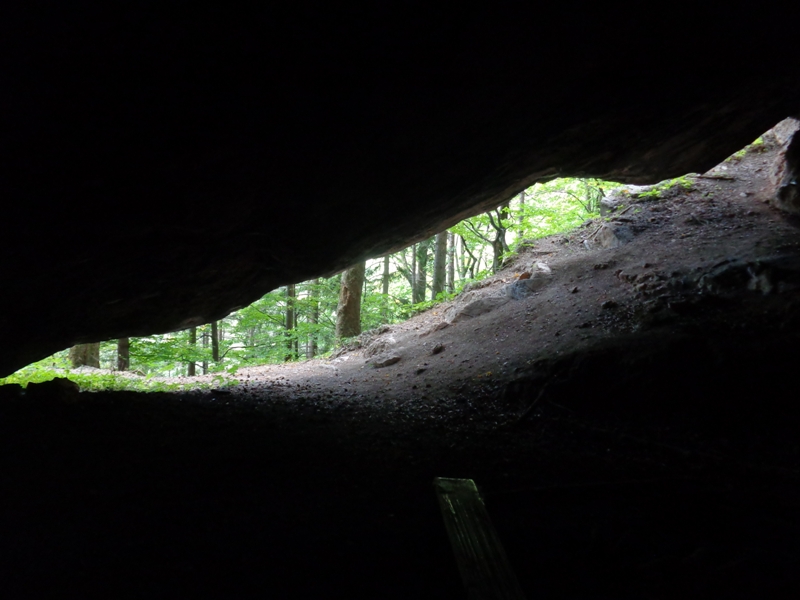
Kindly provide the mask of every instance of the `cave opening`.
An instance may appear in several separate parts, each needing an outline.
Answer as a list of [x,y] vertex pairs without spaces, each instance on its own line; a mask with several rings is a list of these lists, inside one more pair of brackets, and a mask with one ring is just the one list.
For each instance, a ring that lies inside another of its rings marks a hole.
[[2,577],[12,597],[66,589],[143,595],[308,596],[402,597],[462,594],[459,576],[430,484],[436,476],[474,478],[524,592],[530,597],[751,597],[800,589],[796,566],[800,554],[797,419],[790,379],[800,327],[800,257],[795,218],[780,210],[779,186],[793,185],[784,163],[792,134],[771,135],[706,172],[659,186],[625,187],[608,199],[604,217],[521,250],[513,263],[457,298],[404,322],[375,330],[331,359],[242,370],[237,386],[168,393],[80,392],[66,381],[0,387],[4,544],[10,551]]
[[301,375],[292,364],[230,389],[213,380],[207,390],[146,393],[123,391],[82,392],[63,380],[0,387],[0,587],[10,599],[66,595],[230,597],[466,597],[431,483],[435,478],[474,479],[524,593],[530,598],[737,598],[798,596],[798,424],[794,385],[798,341],[797,142],[777,137],[713,169],[785,116],[800,116],[800,82],[792,73],[797,38],[784,7],[742,6],[636,11],[567,4],[467,5],[443,9],[410,3],[258,5],[252,12],[197,6],[183,14],[108,5],[92,13],[19,4],[0,21],[4,54],[1,107],[4,252],[0,253],[0,377],[74,345],[175,331],[215,322],[282,286],[336,273],[360,261],[418,243],[543,181],[578,175],[642,186],[677,177],[689,184],[638,191],[594,226],[518,252],[518,265],[436,310],[363,338],[363,345]]

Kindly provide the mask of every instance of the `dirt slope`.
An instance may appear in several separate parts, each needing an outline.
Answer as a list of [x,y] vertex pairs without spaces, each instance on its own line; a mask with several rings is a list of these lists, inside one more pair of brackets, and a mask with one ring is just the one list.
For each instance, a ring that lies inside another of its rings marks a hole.
[[[423,421],[464,390],[471,399],[478,394],[494,395],[536,370],[536,366],[628,334],[668,330],[683,318],[734,295],[773,297],[795,292],[797,262],[793,257],[800,249],[795,222],[767,204],[772,187],[768,179],[780,147],[769,137],[766,143],[701,175],[689,175],[690,190],[680,183],[649,197],[657,186],[631,188],[633,196],[615,193],[616,211],[603,218],[587,222],[579,230],[545,239],[524,250],[502,271],[456,299],[403,323],[364,333],[353,350],[340,352],[336,358],[243,369],[234,376],[243,383],[227,395],[243,399],[269,395],[308,411],[324,413],[344,407],[390,419],[398,409],[409,417]],[[509,299],[509,287],[521,274],[532,274],[534,293],[521,300]],[[450,323],[454,312],[468,304],[479,305],[488,298],[494,301],[476,309],[495,308],[475,317],[463,316]],[[602,248],[597,240],[609,229],[631,242],[618,247]],[[381,368],[375,366],[393,357],[398,361]]]
[[[614,237],[596,221],[570,234],[538,242],[484,286],[412,320],[363,337],[363,346],[331,359],[243,370],[237,387],[202,394],[71,393],[53,385],[33,386],[23,395],[11,387],[0,388],[0,553],[5,556],[0,579],[5,598],[30,598],[69,591],[109,597],[464,598],[463,591],[430,484],[434,476],[475,478],[521,585],[529,598],[795,598],[800,592],[800,450],[794,379],[800,330],[800,241],[796,222],[768,205],[768,175],[779,148],[770,144],[692,180],[691,191],[678,186],[653,199],[626,200],[610,219]],[[601,239],[628,241],[615,248],[597,248]]]

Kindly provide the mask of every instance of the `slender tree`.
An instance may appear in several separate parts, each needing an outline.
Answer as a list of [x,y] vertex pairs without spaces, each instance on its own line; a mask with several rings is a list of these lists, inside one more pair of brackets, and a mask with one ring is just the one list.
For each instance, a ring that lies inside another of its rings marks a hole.
[[390,257],[387,253],[383,260],[382,287],[382,323],[388,323],[389,319],[389,294],[390,272]]
[[420,301],[418,297],[418,291],[417,252],[417,244],[413,244],[411,251],[411,261],[412,259],[410,275],[410,281],[412,296],[412,303],[416,303]]
[[431,301],[435,300],[437,295],[445,290],[446,282],[447,264],[447,243],[448,231],[439,232],[435,237],[434,266],[431,287]]
[[455,275],[456,269],[455,264],[456,256],[454,244],[455,242],[455,237],[453,233],[448,231],[447,234],[447,242],[448,246],[447,251],[447,290],[450,294],[454,293],[455,287]]
[[[505,222],[510,201],[506,201],[497,208],[486,212],[489,224],[486,229],[482,229],[478,221],[468,219],[463,222],[466,228],[480,240],[491,246],[493,254],[492,271],[496,272],[502,267],[502,256],[510,251],[505,237],[508,228]],[[466,246],[466,241],[462,235],[462,244],[474,261],[471,270],[474,278],[474,269],[479,266],[481,258],[480,252],[475,257]],[[489,238],[489,230],[494,230],[494,238]]]
[[285,330],[287,349],[287,353],[284,360],[288,361],[297,358],[297,344],[298,342],[295,329],[296,327],[296,288],[295,284],[289,284],[286,288],[286,302],[285,325]]
[[460,236],[460,245],[462,250],[461,271],[460,276],[462,280],[469,274],[470,278],[474,280],[476,267],[478,265],[480,256],[476,256],[470,249],[464,237],[465,236]]
[[201,338],[202,339],[203,355],[204,358],[202,362],[202,374],[204,375],[208,374],[208,367],[207,350],[209,343],[207,327],[203,326]]
[[71,348],[69,352],[69,359],[73,368],[84,366],[99,368],[100,364],[99,354],[100,343],[88,343],[86,344],[79,344]]
[[[189,330],[189,343],[193,350],[196,345],[197,341],[197,327],[191,327]],[[196,364],[193,360],[187,363],[187,376],[196,376]]]
[[309,359],[315,357],[318,352],[318,338],[317,327],[320,317],[320,301],[319,296],[322,279],[318,278],[311,283],[309,291],[309,298],[310,308],[308,320],[312,327],[307,340],[306,351],[306,355]]
[[117,342],[117,371],[127,371],[130,367],[130,338],[120,338]]
[[212,321],[211,326],[211,336],[212,354],[212,358],[215,363],[219,362],[220,358],[219,353],[219,332],[218,321]]
[[345,271],[342,277],[336,319],[336,337],[340,339],[355,336],[361,334],[361,295],[365,276],[366,262],[360,262]]
[[[510,201],[506,201],[493,211],[488,211],[489,220],[495,232],[495,236],[492,240],[493,256],[492,271],[495,273],[501,269],[503,255],[509,252],[509,248],[507,244],[506,237],[507,227],[504,220],[507,216]],[[496,213],[493,216],[492,212]]]
[[416,245],[410,246],[411,252],[411,263],[409,264],[406,251],[410,248],[405,248],[394,255],[398,272],[405,278],[408,283],[413,295],[413,291],[415,286],[416,272]]
[[433,238],[417,243],[415,255],[416,259],[416,274],[414,282],[414,287],[412,295],[412,303],[417,303],[425,301],[427,282],[427,268],[429,257],[429,251],[433,242]]

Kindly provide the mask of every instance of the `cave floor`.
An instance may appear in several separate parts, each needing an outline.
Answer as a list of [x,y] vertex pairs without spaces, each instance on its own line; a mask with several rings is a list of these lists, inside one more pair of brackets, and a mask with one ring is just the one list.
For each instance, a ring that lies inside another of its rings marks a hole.
[[[425,426],[351,419],[311,419],[285,409],[198,396],[123,393],[97,394],[77,402],[72,398],[5,399],[2,406],[2,490],[0,529],[4,556],[0,582],[7,598],[102,594],[115,597],[465,598],[431,484],[435,476],[474,478],[522,586],[529,598],[788,598],[800,589],[800,541],[797,418],[772,413],[794,397],[789,391],[777,402],[737,401],[736,390],[752,394],[765,387],[751,376],[721,385],[735,416],[690,409],[683,400],[667,407],[661,394],[654,394],[661,414],[627,419],[607,411],[571,410],[564,401],[574,393],[598,395],[594,382],[566,390],[529,420],[499,427],[470,425],[462,414]],[[698,399],[682,386],[669,385],[668,397],[684,392]]]
[[[694,188],[658,201],[641,202],[614,222],[635,232],[633,241],[620,248],[588,251],[582,243],[594,226],[538,244],[475,294],[495,295],[519,273],[546,262],[549,283],[530,297],[434,331],[446,306],[371,336],[334,360],[240,371],[238,387],[180,394],[77,393],[55,387],[0,388],[0,588],[9,599],[100,593],[110,597],[465,598],[432,487],[433,477],[474,478],[528,598],[791,598],[800,593],[800,420],[793,377],[800,332],[797,224],[762,202],[773,148],[696,178]],[[373,343],[402,358],[381,370],[364,362]]]

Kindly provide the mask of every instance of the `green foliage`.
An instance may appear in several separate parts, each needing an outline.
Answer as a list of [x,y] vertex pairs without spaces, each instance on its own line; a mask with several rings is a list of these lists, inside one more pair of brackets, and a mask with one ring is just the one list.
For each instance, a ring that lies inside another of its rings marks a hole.
[[[286,287],[271,291],[255,302],[218,321],[220,361],[213,361],[210,325],[197,326],[194,344],[188,330],[130,339],[130,369],[137,375],[70,370],[66,351],[19,371],[1,382],[26,384],[66,376],[86,390],[176,390],[185,388],[184,384],[166,384],[157,377],[186,376],[189,363],[194,363],[198,374],[205,372],[216,374],[219,379],[213,386],[228,384],[225,378],[244,367],[325,355],[336,349],[335,324],[341,275],[296,284],[294,297],[290,298]],[[619,184],[591,179],[557,179],[532,186],[496,209],[465,220],[450,229],[456,244],[450,246],[450,259],[455,276],[450,283],[452,291],[439,293],[435,300],[430,300],[435,248],[434,239],[423,240],[390,256],[388,277],[384,280],[384,259],[368,260],[361,309],[362,330],[366,331],[403,320],[453,298],[467,285],[490,275],[524,245],[534,244],[536,239],[570,230],[598,215],[600,201],[607,190]],[[116,367],[117,353],[116,341],[101,343],[100,353],[101,367],[112,372]],[[417,285],[422,301],[413,302],[412,283],[422,281],[424,271],[425,286]],[[286,321],[292,313],[294,317],[292,324]],[[383,294],[384,284],[388,285],[388,294]]]
[[34,363],[4,378],[0,378],[0,385],[13,384],[17,384],[25,387],[30,383],[40,383],[49,381],[55,378],[64,376],[64,371],[58,370],[50,366],[49,362],[46,358],[45,360]]
[[746,156],[747,152],[747,147],[746,147],[736,152],[727,158],[725,162],[731,162],[740,160]]
[[0,385],[17,384],[27,388],[28,384],[42,383],[57,378],[65,378],[77,384],[81,391],[138,391],[155,392],[180,391],[226,387],[238,384],[237,380],[230,378],[225,378],[219,375],[210,382],[168,383],[148,377],[144,377],[128,374],[82,371],[70,370],[60,357],[49,357],[49,358],[30,365],[5,378],[0,378]]
[[471,254],[468,267],[461,275],[474,280],[480,280],[492,273],[490,260],[486,255],[498,230],[497,224],[502,224],[507,238],[508,248],[499,259],[501,264],[508,260],[521,244],[531,245],[534,240],[574,229],[587,220],[599,215],[600,202],[608,190],[621,184],[593,179],[562,178],[531,186],[501,210],[481,214],[461,222],[449,230],[458,235]]
[[513,214],[519,225],[515,226],[515,231],[527,238],[536,239],[571,230],[579,226],[588,219],[599,215],[600,202],[606,191],[620,184],[593,179],[570,179],[558,179],[545,183],[537,184],[529,188],[525,204],[518,207]]
[[428,310],[441,303],[451,300],[457,296],[457,293],[442,292],[437,295],[435,300],[422,301],[418,303],[402,305],[398,310],[397,316],[399,321],[403,321]]
[[649,190],[638,195],[638,199],[643,200],[653,200],[660,199],[666,196],[668,192],[673,190],[679,186],[687,192],[692,190],[694,186],[694,182],[687,175],[673,179],[667,180],[655,185]]

